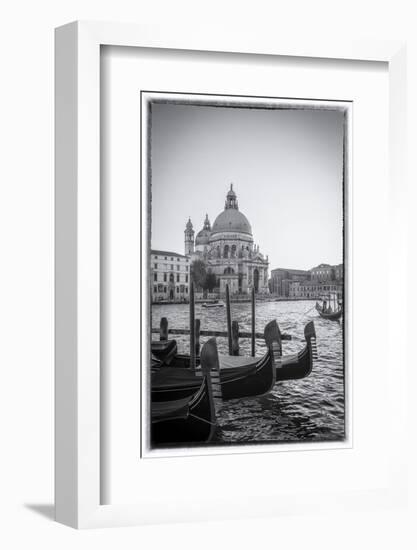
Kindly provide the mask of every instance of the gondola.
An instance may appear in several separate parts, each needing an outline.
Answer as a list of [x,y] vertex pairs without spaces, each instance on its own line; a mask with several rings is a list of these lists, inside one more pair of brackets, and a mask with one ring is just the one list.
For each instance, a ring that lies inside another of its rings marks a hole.
[[[304,335],[306,343],[304,347],[297,353],[280,357],[276,361],[276,382],[290,380],[295,380],[307,377],[312,371],[314,359],[317,359],[317,353],[316,336],[314,322],[310,321],[305,326],[304,331]],[[220,356],[220,369],[227,369],[224,372],[225,375],[234,369],[239,368],[237,364],[240,357],[230,356]],[[253,362],[255,358],[250,358]],[[221,375],[223,374],[221,370]]]
[[[270,392],[275,383],[280,360],[280,346],[278,325],[275,320],[267,324],[264,331],[264,336],[268,350],[262,358],[235,356],[227,356],[219,355],[220,380],[223,400],[260,396]],[[161,401],[174,400],[184,398],[195,392],[201,382],[201,369],[197,368],[195,372],[188,367],[190,359],[188,355],[177,355],[173,360],[170,367],[163,366],[152,372],[151,381],[152,401]]]
[[[258,396],[271,390],[262,391],[267,385],[267,363],[264,359],[268,354],[261,358],[219,355],[220,379],[222,385],[223,399],[231,399],[241,397]],[[190,359],[189,355],[176,355],[170,367],[161,366],[152,373],[152,395],[154,400],[177,399],[191,394],[197,389],[200,382],[198,378],[200,370],[195,373],[188,368]],[[275,381],[297,380],[309,376],[313,369],[314,361],[317,357],[316,336],[314,322],[311,321],[305,325],[304,333],[306,345],[297,353],[280,357],[275,360]],[[197,365],[200,360],[197,356]]]
[[218,380],[218,359],[216,343],[214,337],[203,346],[201,354],[202,376],[199,381],[197,391],[184,398],[165,401],[161,400],[155,401],[152,397],[151,408],[151,441],[153,447],[170,446],[177,444],[185,444],[190,445],[210,441],[214,434],[216,426],[216,413],[215,406],[216,400],[221,399],[221,389]]
[[332,320],[339,320],[343,312],[343,306],[339,303],[335,304],[332,310],[331,306],[327,307],[327,301],[323,300],[322,304],[316,301],[316,309],[321,317],[325,319]]

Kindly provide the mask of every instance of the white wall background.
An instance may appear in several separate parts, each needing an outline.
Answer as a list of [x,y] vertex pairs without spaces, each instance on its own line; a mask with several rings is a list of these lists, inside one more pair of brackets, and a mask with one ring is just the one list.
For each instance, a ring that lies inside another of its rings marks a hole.
[[[10,0],[1,7],[0,32],[1,83],[0,88],[0,187],[0,235],[1,249],[0,294],[0,547],[5,548],[107,548],[190,548],[197,544],[199,548],[250,548],[268,546],[290,549],[313,548],[415,548],[417,537],[412,523],[413,511],[407,511],[340,517],[309,516],[224,524],[168,526],[77,532],[52,522],[53,482],[53,28],[75,19],[107,20],[190,25],[198,23],[230,23],[230,27],[245,25],[249,33],[272,32],[292,36],[314,35],[401,38],[409,40],[409,98],[416,98],[417,53],[416,22],[412,1],[354,1],[339,3],[334,1],[258,2],[214,0],[209,2],[160,0],[156,2],[137,0],[36,0]],[[413,130],[417,120],[415,106],[409,104],[409,156],[410,182],[416,182],[415,156],[416,140]],[[413,271],[416,247],[410,238],[410,334],[414,323]],[[415,183],[410,186],[410,214],[416,199]],[[410,397],[415,383],[415,366],[410,364]],[[415,504],[417,492],[414,475],[412,500]],[[417,234],[414,220],[410,229],[412,236]],[[416,451],[410,434],[410,453]]]

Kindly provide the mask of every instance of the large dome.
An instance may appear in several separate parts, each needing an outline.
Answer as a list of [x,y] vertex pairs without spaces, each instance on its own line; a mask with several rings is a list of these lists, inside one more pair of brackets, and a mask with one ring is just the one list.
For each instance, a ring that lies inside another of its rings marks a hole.
[[239,211],[236,194],[233,189],[233,185],[232,183],[229,192],[227,193],[225,205],[225,210],[217,216],[212,228],[211,235],[227,232],[246,234],[252,236],[252,228],[246,216]]
[[233,208],[229,208],[220,213],[217,217],[213,225],[211,233],[212,236],[217,233],[229,232],[238,233],[243,233],[248,235],[252,235],[252,229],[250,224],[248,220],[245,215],[238,210]]

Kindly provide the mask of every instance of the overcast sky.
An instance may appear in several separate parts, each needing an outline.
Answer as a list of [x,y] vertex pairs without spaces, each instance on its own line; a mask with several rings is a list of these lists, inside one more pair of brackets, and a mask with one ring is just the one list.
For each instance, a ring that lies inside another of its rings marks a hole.
[[255,242],[263,253],[269,255],[270,270],[278,267],[308,269],[322,262],[336,264],[342,262],[342,226],[343,114],[335,111],[301,110],[265,110],[165,104],[153,104],[152,109],[152,248],[184,253],[184,231],[186,222],[190,215],[196,234],[202,227],[206,212],[212,224],[219,213],[223,211],[226,194],[232,181],[241,210],[251,223]]

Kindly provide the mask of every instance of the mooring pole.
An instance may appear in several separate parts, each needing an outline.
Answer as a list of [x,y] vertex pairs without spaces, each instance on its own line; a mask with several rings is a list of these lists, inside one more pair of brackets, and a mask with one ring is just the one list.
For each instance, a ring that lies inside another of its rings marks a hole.
[[194,292],[194,284],[191,280],[190,287],[190,317],[189,321],[190,331],[190,369],[195,370],[196,363],[195,342],[195,315]]
[[251,349],[251,353],[252,357],[255,357],[255,289],[256,288],[252,287],[251,300]]
[[230,285],[226,284],[226,306],[227,322],[228,344],[229,351],[229,355],[232,355],[233,351],[232,344],[232,335],[231,310],[230,299],[229,286]]
[[239,328],[238,321],[234,320],[232,323],[232,355],[237,356],[239,355]]
[[197,358],[200,354],[200,319],[195,319],[195,352]]
[[168,321],[166,317],[162,317],[160,321],[160,340],[163,341],[167,341],[168,339]]

